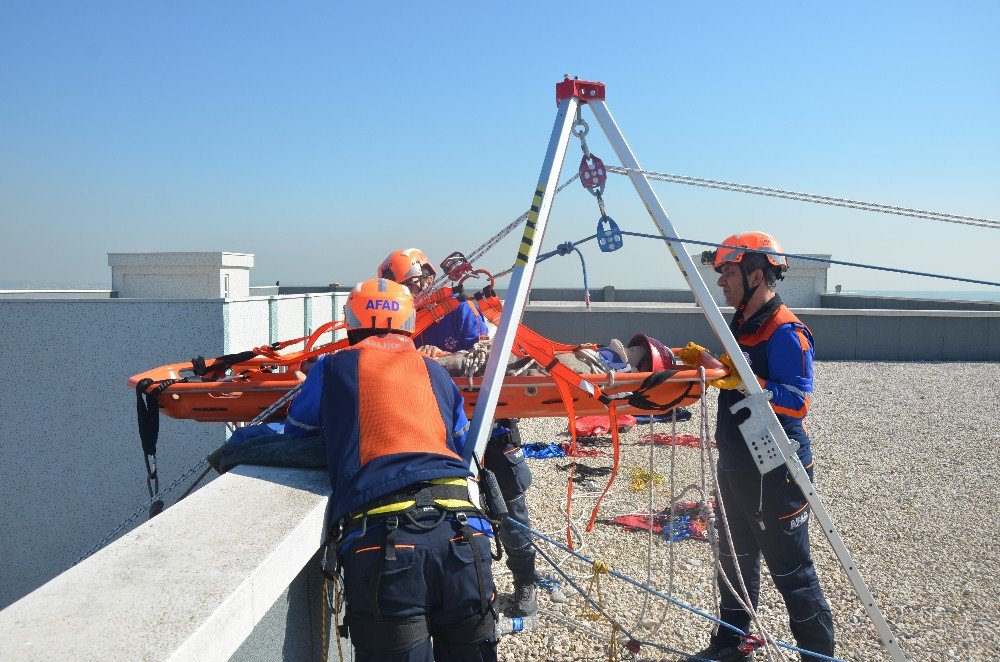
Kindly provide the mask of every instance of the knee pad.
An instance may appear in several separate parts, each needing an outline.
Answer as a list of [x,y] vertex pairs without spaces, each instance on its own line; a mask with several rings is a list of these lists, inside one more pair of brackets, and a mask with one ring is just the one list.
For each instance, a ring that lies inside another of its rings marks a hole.
[[372,617],[364,616],[348,611],[345,618],[352,643],[358,650],[375,653],[398,653],[412,649],[430,636],[426,618],[422,616],[403,619],[384,618],[379,620]]
[[477,614],[451,627],[435,626],[431,634],[438,640],[454,644],[491,644],[495,649],[496,641],[496,621],[491,610],[483,614]]

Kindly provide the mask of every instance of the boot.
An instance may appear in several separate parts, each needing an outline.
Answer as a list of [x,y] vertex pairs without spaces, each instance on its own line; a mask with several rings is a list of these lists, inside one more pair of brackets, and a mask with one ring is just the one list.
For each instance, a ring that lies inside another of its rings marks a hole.
[[753,651],[744,653],[735,647],[729,646],[720,646],[716,644],[710,644],[708,647],[694,654],[695,659],[701,659],[722,662],[751,662],[755,659]]
[[514,580],[514,595],[513,602],[509,610],[508,616],[519,617],[525,617],[537,614],[538,609],[537,596],[537,585],[533,582],[525,582]]

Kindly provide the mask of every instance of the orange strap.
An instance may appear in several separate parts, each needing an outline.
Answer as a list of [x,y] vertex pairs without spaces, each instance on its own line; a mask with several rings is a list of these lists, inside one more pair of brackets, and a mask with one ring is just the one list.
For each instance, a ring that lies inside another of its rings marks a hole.
[[609,411],[609,422],[611,431],[613,448],[613,461],[611,473],[607,484],[594,506],[586,530],[588,532],[592,531],[598,514],[599,508],[603,499],[608,492],[615,479],[619,465],[620,453],[620,440],[618,426],[616,407],[616,403],[612,402],[608,405]]
[[[314,347],[315,342],[325,333],[347,328],[345,321],[334,321],[323,324],[310,335],[274,344],[253,348],[256,354],[274,359],[274,363],[267,366],[283,366],[296,365],[308,359],[339,351],[349,346],[348,338]],[[422,300],[416,314],[413,336],[419,335],[427,328],[457,308],[462,303],[452,296],[453,288],[443,287]],[[279,350],[306,340],[305,350],[283,354]]]
[[[567,413],[571,442],[566,456],[576,457],[577,449],[577,439],[575,425],[575,409],[571,388],[575,388],[591,397],[600,399],[603,395],[600,388],[558,361],[556,353],[575,351],[586,346],[558,343],[543,336],[520,323],[516,331],[512,352],[515,356],[530,357],[542,365],[549,374],[556,386]],[[612,421],[614,449],[614,465],[610,480],[593,511],[587,531],[592,528],[600,501],[610,488],[617,470],[620,447],[618,437],[616,413],[612,402],[609,412]],[[492,324],[499,325],[502,303],[496,296],[479,301],[480,311]],[[572,511],[573,481],[576,464],[574,460],[571,466],[567,486],[567,522],[571,520]],[[567,541],[569,549],[574,549],[571,525],[567,524]]]

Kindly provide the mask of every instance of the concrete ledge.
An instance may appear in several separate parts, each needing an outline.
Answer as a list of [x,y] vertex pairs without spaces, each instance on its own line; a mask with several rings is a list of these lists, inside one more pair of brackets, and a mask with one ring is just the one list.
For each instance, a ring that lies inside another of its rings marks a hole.
[[0,659],[7,661],[48,660],[228,660],[321,546],[329,487],[325,472],[244,466],[225,475],[0,612]]
[[41,290],[0,290],[0,300],[10,299],[108,299],[117,297],[116,291],[108,289],[45,289]]

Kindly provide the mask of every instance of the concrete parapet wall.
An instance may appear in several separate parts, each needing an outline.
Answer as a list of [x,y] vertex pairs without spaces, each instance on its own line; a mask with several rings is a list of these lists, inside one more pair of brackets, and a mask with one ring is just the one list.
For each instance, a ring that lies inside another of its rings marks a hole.
[[[1000,311],[916,311],[796,309],[796,313],[812,331],[816,342],[816,355],[818,360],[943,361],[1000,361]],[[636,332],[647,333],[673,347],[682,346],[692,339],[714,351],[722,351],[702,311],[697,306],[650,304],[595,304],[589,310],[581,304],[534,303],[527,307],[524,320],[528,326],[553,339],[566,342],[607,342],[611,337],[626,341]],[[729,319],[733,309],[722,309]]]
[[0,290],[0,300],[6,300],[15,299],[19,300],[28,299],[105,299],[117,297],[117,292],[113,290],[99,289],[87,289],[65,290],[47,289],[49,290]]
[[[8,379],[0,380],[0,408],[4,414],[0,433],[0,527],[4,540],[0,563],[0,608],[67,568],[81,554],[94,545],[146,500],[145,473],[137,430],[135,395],[124,386],[127,377],[161,364],[189,359],[197,354],[215,356],[222,353],[223,322],[220,303],[103,299],[0,301],[0,328],[4,329],[4,342],[0,344],[0,362]],[[161,420],[160,464],[163,476],[175,476],[224,440],[223,425],[193,425],[165,418]]]
[[[330,631],[329,613],[323,623],[319,587],[302,569],[313,562],[323,540],[329,485],[325,472],[261,467],[240,467],[221,478],[0,612],[0,659],[10,662],[44,659],[104,660],[227,660],[237,653],[269,612],[274,616],[236,659],[320,659],[323,627]],[[273,613],[272,607],[283,594],[292,598]]]
[[[0,300],[0,328],[4,328],[4,342],[0,344],[0,363],[11,378],[0,381],[0,408],[4,424],[0,428],[0,531],[4,532],[3,552],[0,556],[0,608],[10,603],[67,568],[79,556],[94,546],[147,500],[145,470],[136,421],[135,394],[125,387],[126,378],[160,365],[245,350],[270,342],[273,329],[282,339],[303,336],[341,311],[345,294],[331,293],[235,299],[62,299]],[[164,487],[197,463],[226,439],[224,425],[178,421],[162,416],[160,425],[159,470]],[[168,496],[168,504],[187,486]]]
[[821,307],[825,309],[861,309],[884,310],[1000,310],[1000,302],[992,301],[956,300],[901,297],[892,297],[850,294],[836,294],[826,293],[821,296]]

